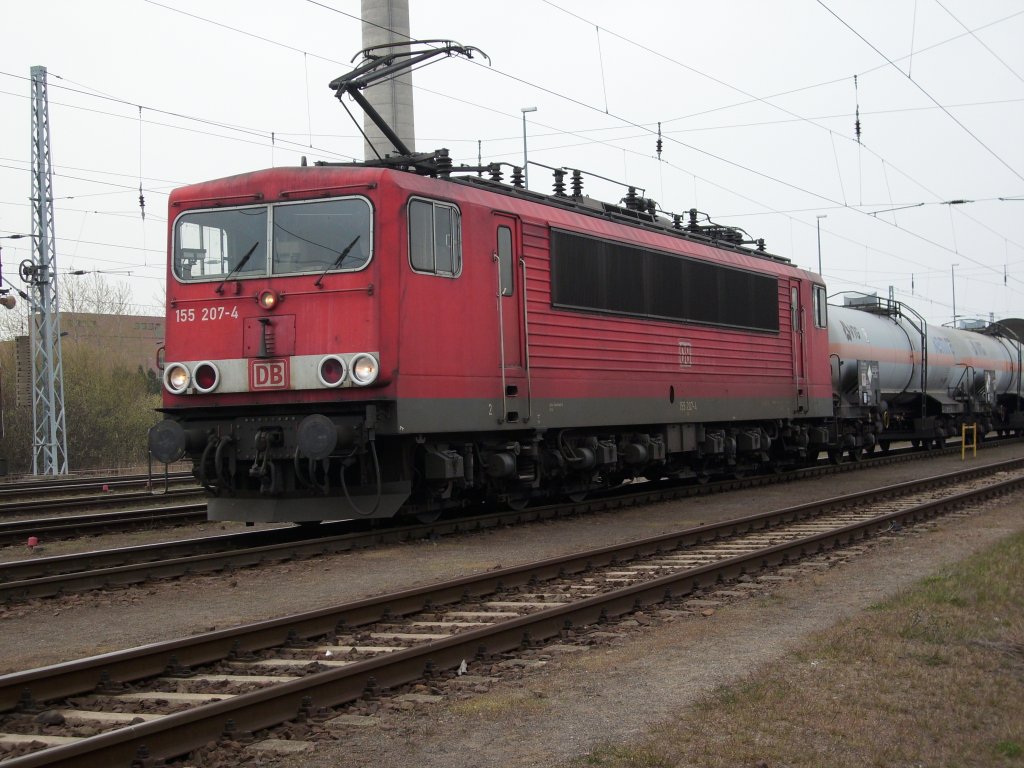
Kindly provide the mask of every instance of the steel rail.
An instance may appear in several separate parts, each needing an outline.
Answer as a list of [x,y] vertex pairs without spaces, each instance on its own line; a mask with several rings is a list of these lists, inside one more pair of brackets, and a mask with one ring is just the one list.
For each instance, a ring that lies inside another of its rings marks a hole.
[[149,500],[157,500],[185,496],[195,496],[203,493],[200,487],[190,487],[169,490],[165,493],[155,494],[148,491],[132,491],[124,493],[109,492],[94,495],[63,498],[30,499],[0,503],[0,517],[36,510],[45,510],[81,507],[100,507]]
[[151,526],[157,523],[173,522],[180,523],[206,519],[206,501],[195,503],[180,503],[155,507],[80,515],[16,520],[0,523],[0,543],[24,542],[29,536],[51,535],[55,536],[89,534],[110,530],[118,531]]
[[[142,753],[161,759],[185,753],[230,733],[250,732],[354,700],[379,686],[394,688],[441,669],[449,669],[468,659],[501,653],[554,637],[568,627],[592,624],[691,593],[695,589],[860,540],[874,532],[936,516],[944,511],[1024,488],[1024,476],[925,503],[708,564],[665,575],[568,604],[562,604],[492,625],[304,677],[62,746],[58,746],[7,761],[10,768],[127,766]],[[283,645],[298,639],[331,636],[339,631],[440,606],[563,575],[582,573],[592,568],[716,539],[735,531],[758,531],[779,523],[814,517],[813,509],[854,503],[847,497],[828,500],[510,568],[251,625],[143,647],[0,677],[0,710],[101,688],[104,681],[136,680]],[[898,494],[915,482],[857,494],[862,499]],[[933,484],[947,481],[931,477]]]
[[[0,498],[21,495],[31,495],[55,491],[60,492],[86,490],[101,490],[103,486],[114,487],[125,487],[137,485],[148,486],[150,477],[144,474],[110,476],[59,478],[42,481],[36,480],[14,480],[0,483]],[[195,478],[191,471],[171,472],[167,477],[168,481],[174,483],[189,482],[196,485]],[[154,484],[163,483],[164,475],[153,477]]]

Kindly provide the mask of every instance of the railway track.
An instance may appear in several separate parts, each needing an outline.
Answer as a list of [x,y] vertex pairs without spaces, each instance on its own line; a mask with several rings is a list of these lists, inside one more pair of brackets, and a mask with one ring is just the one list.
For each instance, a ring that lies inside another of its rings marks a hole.
[[[30,536],[42,540],[51,540],[113,532],[121,532],[143,528],[200,522],[206,520],[206,501],[195,501],[188,503],[161,503],[167,496],[156,497],[143,493],[142,498],[150,503],[157,502],[160,506],[155,506],[109,512],[101,512],[79,515],[66,515],[43,518],[17,519],[0,523],[0,546],[16,543],[25,543]],[[170,491],[171,498],[194,499],[200,494],[193,490]],[[124,504],[123,498],[117,504]]]
[[[0,602],[49,597],[60,594],[124,586],[189,574],[210,573],[282,561],[327,555],[348,550],[599,511],[725,491],[741,487],[850,470],[858,465],[851,464],[838,467],[829,465],[808,469],[794,475],[767,475],[737,479],[701,486],[680,486],[656,483],[627,486],[611,494],[573,504],[560,504],[444,520],[427,525],[379,524],[373,527],[351,521],[304,529],[286,528],[207,537],[67,555],[19,560],[0,564]],[[123,517],[124,526],[147,527],[166,522],[192,523],[205,519],[205,504],[137,511],[135,518]],[[86,531],[119,530],[122,520],[114,514],[69,519],[62,529],[72,535]],[[28,525],[7,530],[0,523],[0,541],[23,542],[35,529]],[[919,452],[895,453],[872,460],[878,463],[901,461],[926,455]]]
[[[14,493],[17,501],[0,502],[0,546],[25,542],[28,536],[55,538],[72,538],[80,533],[108,533],[156,526],[163,514],[172,526],[205,519],[197,507],[192,507],[196,514],[190,519],[161,502],[171,499],[203,498],[190,473],[175,473],[168,476],[168,485],[163,492],[155,493],[149,491],[93,492],[109,483],[109,478],[85,482],[66,479],[18,485],[34,488],[33,494],[43,494],[49,498],[35,498],[31,495]],[[710,487],[723,490],[850,470],[856,468],[952,454],[960,450],[959,444],[924,451],[911,448],[894,450],[835,466],[823,459],[820,466],[781,475],[744,476],[715,483]],[[159,505],[165,512],[155,512],[148,516],[142,510],[133,510],[119,518],[117,513],[101,512],[79,515],[62,522],[60,513],[75,508],[100,508],[119,507],[132,502]],[[75,487],[87,496],[68,496],[52,497],[53,491],[63,487]],[[146,484],[146,475],[122,478],[125,488]],[[1001,445],[1021,438],[990,439],[978,446],[983,448]],[[28,512],[51,515],[47,517],[25,517]],[[124,528],[118,528],[117,520],[124,520]],[[0,499],[4,498],[4,490],[0,488]]]
[[146,475],[124,475],[91,478],[69,477],[48,478],[44,480],[18,480],[0,483],[0,513],[20,504],[43,503],[47,500],[68,502],[83,497],[92,497],[96,499],[108,499],[124,495],[152,496],[153,492],[160,493],[169,488],[189,487],[197,490],[196,478],[189,472],[172,472],[165,477],[160,475],[151,479]]
[[[0,499],[38,496],[59,493],[65,496],[77,494],[117,491],[134,488],[145,489],[149,487],[150,477],[145,474],[133,474],[86,478],[78,477],[19,480],[0,483]],[[190,471],[168,473],[166,480],[168,484],[185,484],[195,485],[195,479]],[[154,487],[161,487],[165,481],[164,474],[153,476]]]
[[454,677],[460,671],[473,671],[474,660],[504,657],[512,661],[527,647],[602,630],[604,623],[657,604],[682,600],[695,590],[760,573],[774,567],[814,558],[868,537],[1024,487],[1024,459],[776,511],[473,576],[260,623],[0,677],[0,749],[8,750],[10,768],[46,766],[129,766],[133,760],[166,759],[227,738],[246,742],[250,734],[296,718],[312,722],[337,714],[327,710],[425,678]]
[[0,518],[9,518],[30,513],[58,513],[68,509],[81,508],[101,508],[135,503],[159,501],[166,498],[179,498],[202,495],[201,489],[193,484],[189,487],[171,489],[164,493],[154,494],[148,491],[133,491],[118,493],[104,493],[70,497],[27,498],[0,503]]

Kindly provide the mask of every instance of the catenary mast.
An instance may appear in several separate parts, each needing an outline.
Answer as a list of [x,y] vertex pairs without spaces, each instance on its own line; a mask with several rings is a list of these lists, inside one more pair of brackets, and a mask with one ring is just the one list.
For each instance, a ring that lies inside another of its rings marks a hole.
[[63,389],[62,357],[57,284],[52,184],[46,67],[36,66],[31,68],[32,150],[32,231],[34,243],[31,260],[22,264],[21,276],[29,285],[29,304],[32,357],[33,474],[67,474],[68,468]]

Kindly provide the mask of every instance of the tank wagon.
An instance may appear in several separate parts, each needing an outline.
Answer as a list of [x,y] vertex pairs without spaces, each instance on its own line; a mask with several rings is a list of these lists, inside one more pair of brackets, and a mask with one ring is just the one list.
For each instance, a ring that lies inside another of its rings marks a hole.
[[856,452],[858,444],[865,449],[888,448],[891,442],[902,440],[926,447],[941,443],[966,425],[975,428],[979,437],[994,431],[1004,433],[1024,428],[1021,416],[1021,341],[1004,325],[972,321],[955,328],[928,324],[911,308],[899,302],[863,295],[844,295],[842,305],[829,307],[829,341],[830,361],[841,445]]

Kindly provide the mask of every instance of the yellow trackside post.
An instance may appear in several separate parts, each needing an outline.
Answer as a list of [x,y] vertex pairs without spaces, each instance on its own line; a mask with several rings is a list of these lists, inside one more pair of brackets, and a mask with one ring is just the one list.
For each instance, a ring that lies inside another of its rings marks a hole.
[[973,450],[973,457],[976,457],[977,451],[977,424],[962,424],[961,460],[965,460],[965,456],[967,444],[967,433],[970,432],[971,436],[971,446]]

